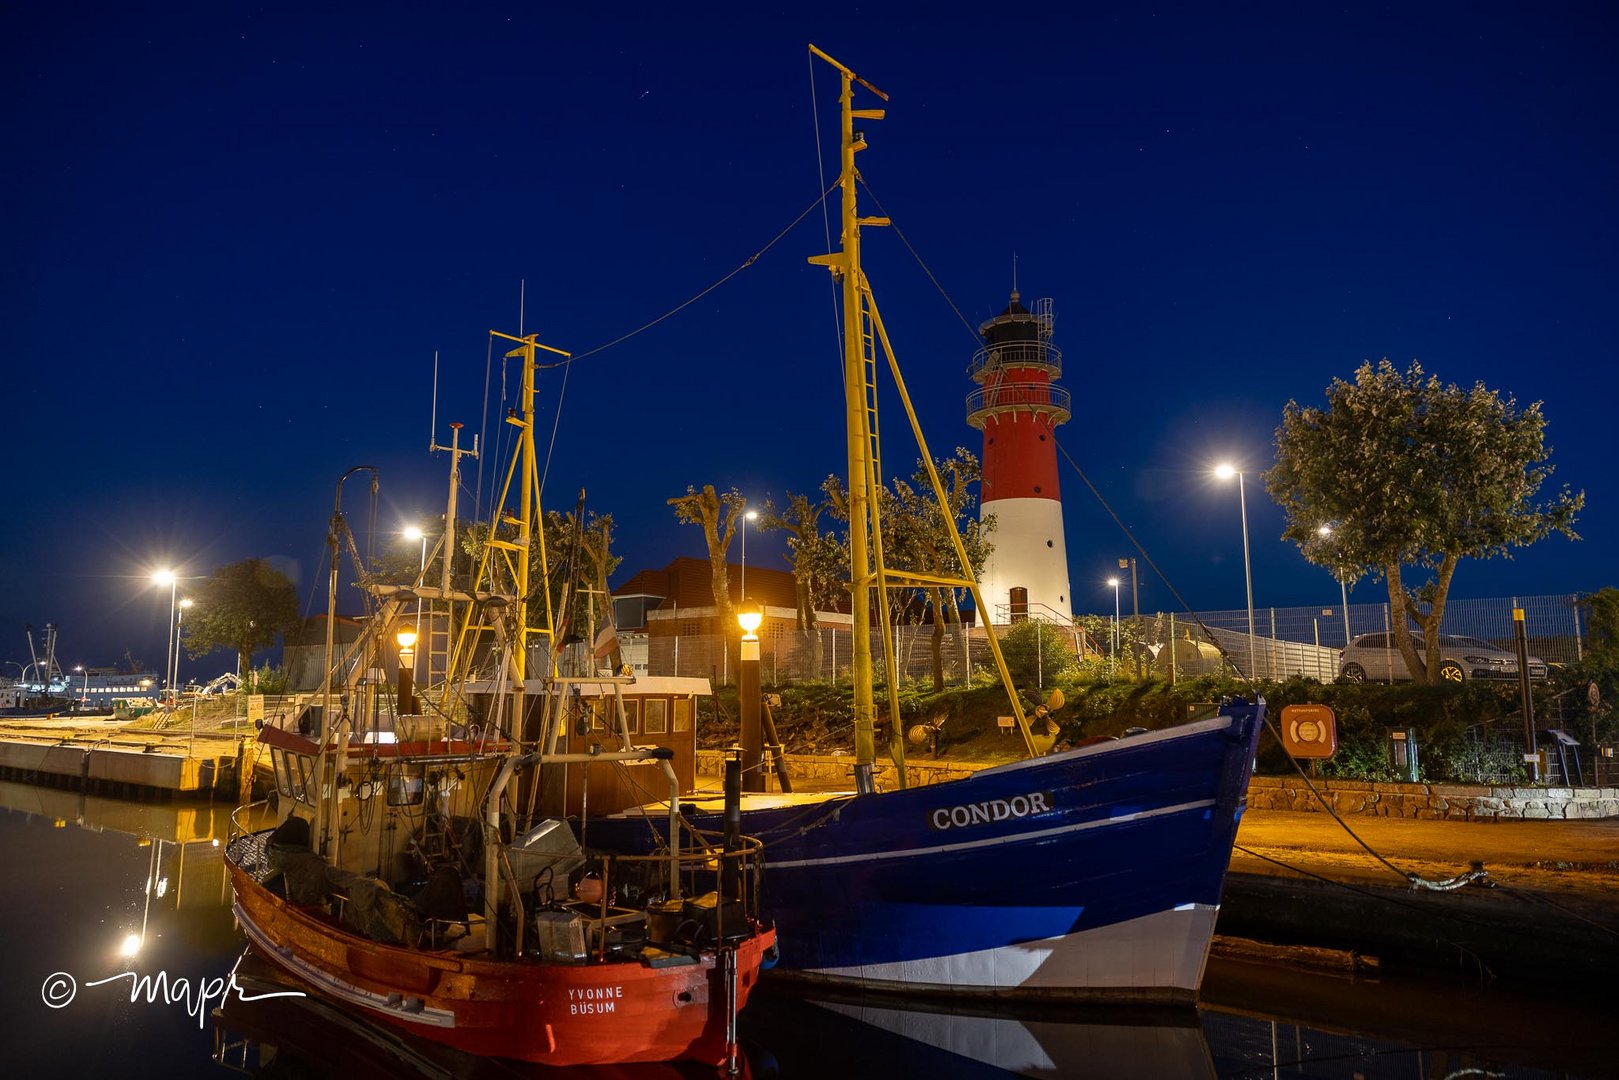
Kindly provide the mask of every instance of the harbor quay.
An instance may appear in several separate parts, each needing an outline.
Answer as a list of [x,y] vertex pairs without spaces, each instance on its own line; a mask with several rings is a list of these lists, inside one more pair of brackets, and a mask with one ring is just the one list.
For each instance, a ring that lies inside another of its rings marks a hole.
[[[1402,967],[1454,974],[1475,984],[1502,979],[1547,992],[1577,992],[1606,983],[1619,961],[1619,790],[1608,788],[1495,787],[1304,780],[1297,777],[1253,777],[1227,876],[1213,949],[1228,958],[1263,957],[1359,978]],[[794,791],[848,789],[850,759],[843,755],[786,755]],[[910,784],[959,779],[983,766],[971,763],[912,761],[907,766]],[[721,751],[700,751],[698,769],[704,785],[718,788]]]

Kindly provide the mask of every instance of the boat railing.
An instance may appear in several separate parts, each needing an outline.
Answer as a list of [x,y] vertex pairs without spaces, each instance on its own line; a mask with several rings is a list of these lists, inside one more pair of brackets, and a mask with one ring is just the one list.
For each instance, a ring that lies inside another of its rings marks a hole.
[[[564,899],[554,895],[555,874],[538,875],[528,883],[511,882],[512,911],[519,929],[517,949],[523,953],[522,935],[536,912],[551,911],[577,916],[589,952],[597,960],[606,960],[613,930],[660,919],[668,922],[664,936],[684,937],[693,946],[720,944],[748,936],[758,917],[759,884],[763,846],[757,838],[743,836],[728,851],[722,842],[698,844],[681,850],[676,857],[679,878],[667,882],[663,896],[637,908],[620,904],[620,890],[627,885],[645,888],[645,882],[670,873],[671,855],[667,850],[646,854],[596,853],[585,855],[569,877],[578,881],[564,888]],[[502,874],[511,874],[509,863],[503,865]]]
[[268,808],[269,804],[267,799],[240,805],[233,809],[229,816],[227,843],[233,842],[240,837],[255,830],[248,824],[248,820],[255,811]]

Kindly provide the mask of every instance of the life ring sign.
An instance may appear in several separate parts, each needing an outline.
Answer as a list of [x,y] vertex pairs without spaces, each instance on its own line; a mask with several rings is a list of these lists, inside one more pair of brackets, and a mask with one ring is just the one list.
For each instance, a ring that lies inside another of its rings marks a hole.
[[1281,731],[1283,747],[1294,759],[1323,759],[1332,757],[1337,748],[1337,735],[1335,715],[1329,706],[1311,704],[1285,706],[1281,713]]

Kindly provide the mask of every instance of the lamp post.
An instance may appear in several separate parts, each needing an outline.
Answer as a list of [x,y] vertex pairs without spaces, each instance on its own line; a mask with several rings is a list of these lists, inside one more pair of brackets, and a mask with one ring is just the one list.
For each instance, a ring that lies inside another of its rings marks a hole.
[[[424,530],[413,525],[406,527],[403,531],[403,537],[408,541],[420,540],[420,551],[419,570],[415,585],[420,586],[424,584],[427,536]],[[419,595],[416,601],[415,624],[415,640],[420,640],[421,626],[422,605]]]
[[1142,678],[1141,657],[1139,646],[1142,639],[1139,604],[1138,582],[1135,557],[1118,559],[1119,570],[1130,570],[1130,579],[1132,590],[1132,627],[1136,636],[1132,650],[1134,679],[1139,682]]
[[399,647],[397,715],[414,715],[412,667],[414,647],[419,637],[413,629],[405,628],[396,632],[396,641]]
[[1222,463],[1215,468],[1215,476],[1223,481],[1235,476],[1239,486],[1239,502],[1241,515],[1247,606],[1250,664],[1248,675],[1250,679],[1257,679],[1256,640],[1252,583],[1244,482],[1243,473],[1230,463]]
[[762,766],[763,740],[761,717],[760,658],[760,643],[757,632],[763,620],[763,608],[756,602],[744,597],[738,609],[737,620],[743,632],[740,648],[740,664],[738,685],[742,756],[742,786],[744,791],[762,792],[766,789]]
[[179,675],[179,656],[181,644],[181,629],[185,610],[194,604],[193,598],[181,598],[175,611],[175,619],[173,653],[173,674],[175,701],[177,702]]
[[81,690],[81,696],[79,700],[81,706],[87,706],[88,702],[88,673],[83,665],[75,665],[73,670],[77,673],[82,674],[83,678]]
[[[1338,578],[1340,584],[1345,638],[1345,647],[1347,648],[1351,640],[1350,623],[1347,600],[1347,575],[1344,568],[1339,567],[1334,576]],[[1331,525],[1321,525],[1317,531],[1321,537],[1331,537],[1333,530]]]
[[165,655],[166,665],[164,686],[166,691],[172,692],[173,681],[172,668],[172,660],[176,627],[177,577],[171,569],[163,568],[152,573],[151,581],[160,586],[169,585],[171,593],[171,602],[168,620],[168,636]]
[[745,586],[746,556],[746,543],[747,523],[757,519],[757,511],[749,509],[742,515],[741,534],[740,571],[739,580],[739,596],[744,598],[747,596]]
[[1110,676],[1116,676],[1117,670],[1117,654],[1119,646],[1120,598],[1120,578],[1112,577],[1107,580],[1107,584],[1112,587],[1115,593],[1115,608],[1110,645]]

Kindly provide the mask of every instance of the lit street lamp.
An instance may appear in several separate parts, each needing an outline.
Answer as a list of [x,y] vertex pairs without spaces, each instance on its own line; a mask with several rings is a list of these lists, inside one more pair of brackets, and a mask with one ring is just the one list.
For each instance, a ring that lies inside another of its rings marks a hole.
[[83,665],[75,665],[74,671],[83,675],[83,681],[81,690],[80,705],[88,705],[88,673]]
[[176,693],[178,692],[179,674],[179,659],[181,643],[181,629],[185,610],[194,605],[193,599],[188,597],[179,600],[175,616],[173,655],[173,678]]
[[1110,659],[1111,665],[1110,676],[1116,676],[1117,668],[1117,654],[1120,642],[1120,578],[1112,577],[1107,580],[1107,584],[1112,587],[1115,593],[1115,612],[1113,620],[1111,639]]
[[[425,572],[425,563],[427,551],[427,534],[419,527],[413,525],[406,527],[403,531],[403,538],[408,541],[420,540],[420,554],[418,578],[415,583],[418,588],[424,584]],[[416,636],[413,641],[420,638],[422,606],[419,595],[416,602],[415,625]]]
[[1215,470],[1215,476],[1222,480],[1228,480],[1235,476],[1239,486],[1239,501],[1242,525],[1244,563],[1247,603],[1250,667],[1247,673],[1249,679],[1257,679],[1256,642],[1253,596],[1244,482],[1243,473],[1230,463],[1220,463]]
[[[1351,640],[1349,615],[1347,600],[1347,576],[1345,571],[1341,566],[1335,574],[1340,582],[1346,649]],[[1316,532],[1323,537],[1330,537],[1333,531],[1332,526],[1328,525],[1321,525]]]
[[407,627],[396,632],[396,641],[399,647],[397,715],[415,715],[412,672],[413,650],[419,637],[415,632]]
[[166,646],[165,690],[172,692],[173,682],[172,658],[174,651],[174,637],[177,626],[177,577],[171,569],[163,568],[152,573],[151,581],[159,586],[168,585],[171,591],[171,603],[168,621],[168,631],[169,635]]
[[763,732],[761,719],[760,644],[757,632],[762,623],[764,611],[761,605],[744,597],[738,609],[737,620],[742,632],[738,686],[742,757],[742,786],[744,791],[763,792],[765,788],[763,769]]
[[741,528],[741,542],[739,588],[739,597],[746,598],[745,581],[746,555],[746,543],[747,523],[757,519],[757,511],[749,509],[743,514]]

